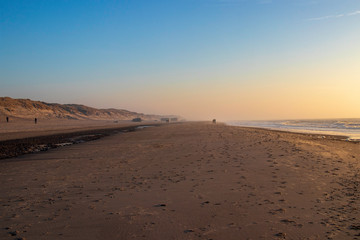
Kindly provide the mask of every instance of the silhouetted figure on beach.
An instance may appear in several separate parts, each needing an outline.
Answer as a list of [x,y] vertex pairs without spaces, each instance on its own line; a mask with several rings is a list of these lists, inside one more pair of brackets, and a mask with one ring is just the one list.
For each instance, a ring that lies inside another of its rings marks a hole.
[[35,120],[35,124],[37,124],[37,118],[35,118],[34,122]]
[[213,121],[214,125],[216,123],[216,119],[213,119],[212,123]]
[[9,122],[9,117],[6,117],[6,121]]

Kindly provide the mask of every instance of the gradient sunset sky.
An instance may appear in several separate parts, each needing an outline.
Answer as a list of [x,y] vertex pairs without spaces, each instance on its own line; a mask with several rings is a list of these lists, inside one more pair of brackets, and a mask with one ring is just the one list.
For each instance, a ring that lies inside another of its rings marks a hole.
[[161,1],[139,0],[108,1],[98,0],[49,0],[39,1],[0,0],[0,96],[4,96],[62,103],[76,103],[101,108],[118,108],[147,113],[164,114],[178,114],[190,120],[201,120],[216,118],[220,120],[326,118],[360,118],[360,0],[167,0]]

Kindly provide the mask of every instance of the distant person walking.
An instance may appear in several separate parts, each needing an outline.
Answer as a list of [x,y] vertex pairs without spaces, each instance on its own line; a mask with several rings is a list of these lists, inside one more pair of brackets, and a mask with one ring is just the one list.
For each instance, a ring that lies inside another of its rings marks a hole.
[[6,117],[6,121],[9,122],[9,117]]
[[37,118],[34,119],[35,123],[36,125],[37,123]]

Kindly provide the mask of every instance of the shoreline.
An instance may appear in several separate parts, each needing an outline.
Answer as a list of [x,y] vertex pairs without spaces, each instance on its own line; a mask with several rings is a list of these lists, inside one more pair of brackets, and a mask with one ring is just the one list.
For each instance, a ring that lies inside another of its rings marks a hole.
[[258,129],[270,131],[285,133],[298,134],[302,135],[306,135],[310,137],[316,136],[319,138],[325,138],[333,140],[337,140],[342,141],[356,143],[360,143],[360,139],[357,139],[351,140],[351,136],[341,135],[321,133],[317,132],[317,133],[306,132],[305,130],[303,131],[296,131],[286,130],[271,128],[262,127],[250,126],[246,126],[232,125],[227,123],[223,123],[225,124],[232,127],[248,128],[253,129]]
[[[0,161],[8,160],[24,155],[47,151],[51,149],[58,148],[75,144],[79,144],[95,140],[115,134],[133,131],[150,126],[158,127],[162,125],[162,123],[158,123],[148,122],[147,124],[135,123],[123,124],[119,126],[112,125],[108,126],[83,126],[80,128],[76,128],[57,130],[54,133],[50,130],[48,134],[44,131],[35,135],[30,135],[30,137],[25,136],[20,138],[12,137],[10,132],[10,139],[0,140]],[[267,131],[307,136],[315,140],[331,140],[354,143],[359,145],[360,141],[350,141],[347,136],[323,134],[316,134],[300,132],[296,132],[285,130],[274,129],[258,127],[236,126],[222,122],[216,124],[223,124],[227,126],[232,127]],[[187,122],[190,123],[209,123],[211,122],[198,121],[193,122]],[[14,135],[19,134],[19,132],[14,132]],[[29,132],[32,134],[37,134],[34,132]],[[180,124],[183,122],[179,122],[175,124]],[[21,131],[20,134],[24,134]]]
[[[360,142],[360,119],[356,118],[354,119],[348,118],[350,119],[312,119],[308,120],[304,119],[300,120],[284,120],[262,121],[229,121],[225,123],[231,126],[250,127],[267,129],[281,131],[299,133],[314,135],[334,136],[338,136],[341,138],[346,138],[346,141]],[[290,122],[290,124],[285,124],[282,122]],[[292,126],[291,122],[295,122]],[[296,124],[297,121],[300,124]]]

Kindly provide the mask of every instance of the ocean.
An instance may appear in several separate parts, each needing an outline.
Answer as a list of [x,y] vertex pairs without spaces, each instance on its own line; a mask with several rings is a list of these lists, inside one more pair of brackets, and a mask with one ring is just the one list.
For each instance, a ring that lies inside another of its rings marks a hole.
[[226,123],[229,125],[235,126],[256,127],[270,129],[288,131],[293,132],[308,133],[330,135],[347,136],[349,141],[360,141],[360,118],[354,119],[332,119],[310,120],[284,120],[262,121],[231,121]]

